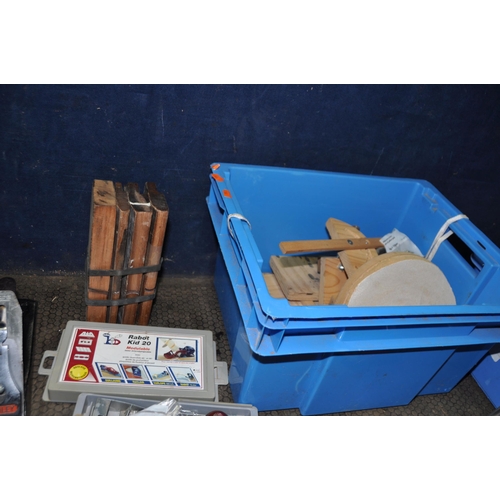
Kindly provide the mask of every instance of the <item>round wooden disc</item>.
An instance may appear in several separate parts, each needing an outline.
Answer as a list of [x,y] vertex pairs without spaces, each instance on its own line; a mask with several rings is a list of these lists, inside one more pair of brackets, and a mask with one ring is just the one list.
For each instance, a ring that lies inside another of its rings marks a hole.
[[410,253],[394,252],[380,255],[368,261],[356,270],[353,276],[348,279],[340,291],[335,303],[353,306],[387,306],[410,305],[456,305],[456,300],[454,294],[446,278],[442,272],[436,265],[424,258]]

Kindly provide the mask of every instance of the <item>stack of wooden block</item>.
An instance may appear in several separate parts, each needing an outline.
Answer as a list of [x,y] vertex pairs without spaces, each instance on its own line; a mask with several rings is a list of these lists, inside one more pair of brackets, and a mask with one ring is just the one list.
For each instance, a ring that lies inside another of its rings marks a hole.
[[137,184],[131,182],[126,185],[116,182],[94,179],[92,197],[89,242],[87,262],[87,321],[144,325],[148,325],[156,289],[158,273],[161,267],[163,246],[169,211],[165,196],[158,191],[154,183],[148,181],[142,194]]

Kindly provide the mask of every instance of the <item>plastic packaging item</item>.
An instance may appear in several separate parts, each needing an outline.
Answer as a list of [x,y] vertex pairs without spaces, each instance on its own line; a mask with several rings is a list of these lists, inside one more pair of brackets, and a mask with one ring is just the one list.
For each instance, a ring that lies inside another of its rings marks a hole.
[[141,411],[141,407],[123,402],[117,401],[103,397],[99,397],[88,407],[86,415],[91,416],[129,416]]
[[133,414],[132,416],[179,416],[181,413],[181,407],[176,400],[170,398],[160,402],[152,405]]
[[419,256],[423,256],[421,252],[417,246],[408,238],[408,236],[400,232],[398,229],[394,228],[392,232],[389,233],[382,237],[380,241],[383,243],[386,252],[409,252]]
[[[217,164],[217,178],[212,177],[207,203],[220,248],[214,279],[232,355],[229,380],[235,402],[256,405],[261,411],[297,408],[305,415],[329,413],[408,404],[417,395],[449,392],[500,340],[500,249],[467,218],[456,218],[462,213],[433,186],[425,181],[251,165]],[[274,298],[269,293],[263,273],[270,273],[270,256],[280,254],[279,242],[328,238],[325,223],[331,216],[356,226],[367,236],[388,235],[395,227],[404,234],[426,255],[439,232],[452,220],[453,236],[440,241],[432,261],[444,274],[454,293],[457,305],[367,306],[328,305],[292,306],[286,299]]]
[[[194,410],[186,408],[185,404],[179,404],[179,402],[171,398],[147,407],[133,414],[132,416],[200,416],[203,415]],[[219,410],[215,410],[207,414],[207,416],[213,414],[222,414],[228,416]]]

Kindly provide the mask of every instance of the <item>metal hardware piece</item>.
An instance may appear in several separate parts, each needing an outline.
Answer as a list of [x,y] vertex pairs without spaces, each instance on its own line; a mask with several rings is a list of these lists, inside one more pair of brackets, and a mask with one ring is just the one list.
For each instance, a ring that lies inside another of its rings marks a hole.
[[24,415],[23,369],[22,350],[22,315],[21,308],[13,291],[0,291],[0,416]]

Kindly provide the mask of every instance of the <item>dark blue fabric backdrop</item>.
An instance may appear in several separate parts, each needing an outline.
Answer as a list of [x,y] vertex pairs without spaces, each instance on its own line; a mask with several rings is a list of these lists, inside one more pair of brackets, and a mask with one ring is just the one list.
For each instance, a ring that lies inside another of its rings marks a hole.
[[166,196],[171,210],[164,254],[164,273],[192,275],[213,273],[217,246],[205,202],[209,187],[209,165],[213,162],[230,162],[427,179],[437,187],[500,247],[500,235],[497,196],[500,185],[500,86],[469,85],[308,85],[58,85],[0,86],[0,166],[2,175],[0,268],[6,272],[62,273],[83,271],[87,250],[92,179],[107,179],[124,183],[153,181]]

